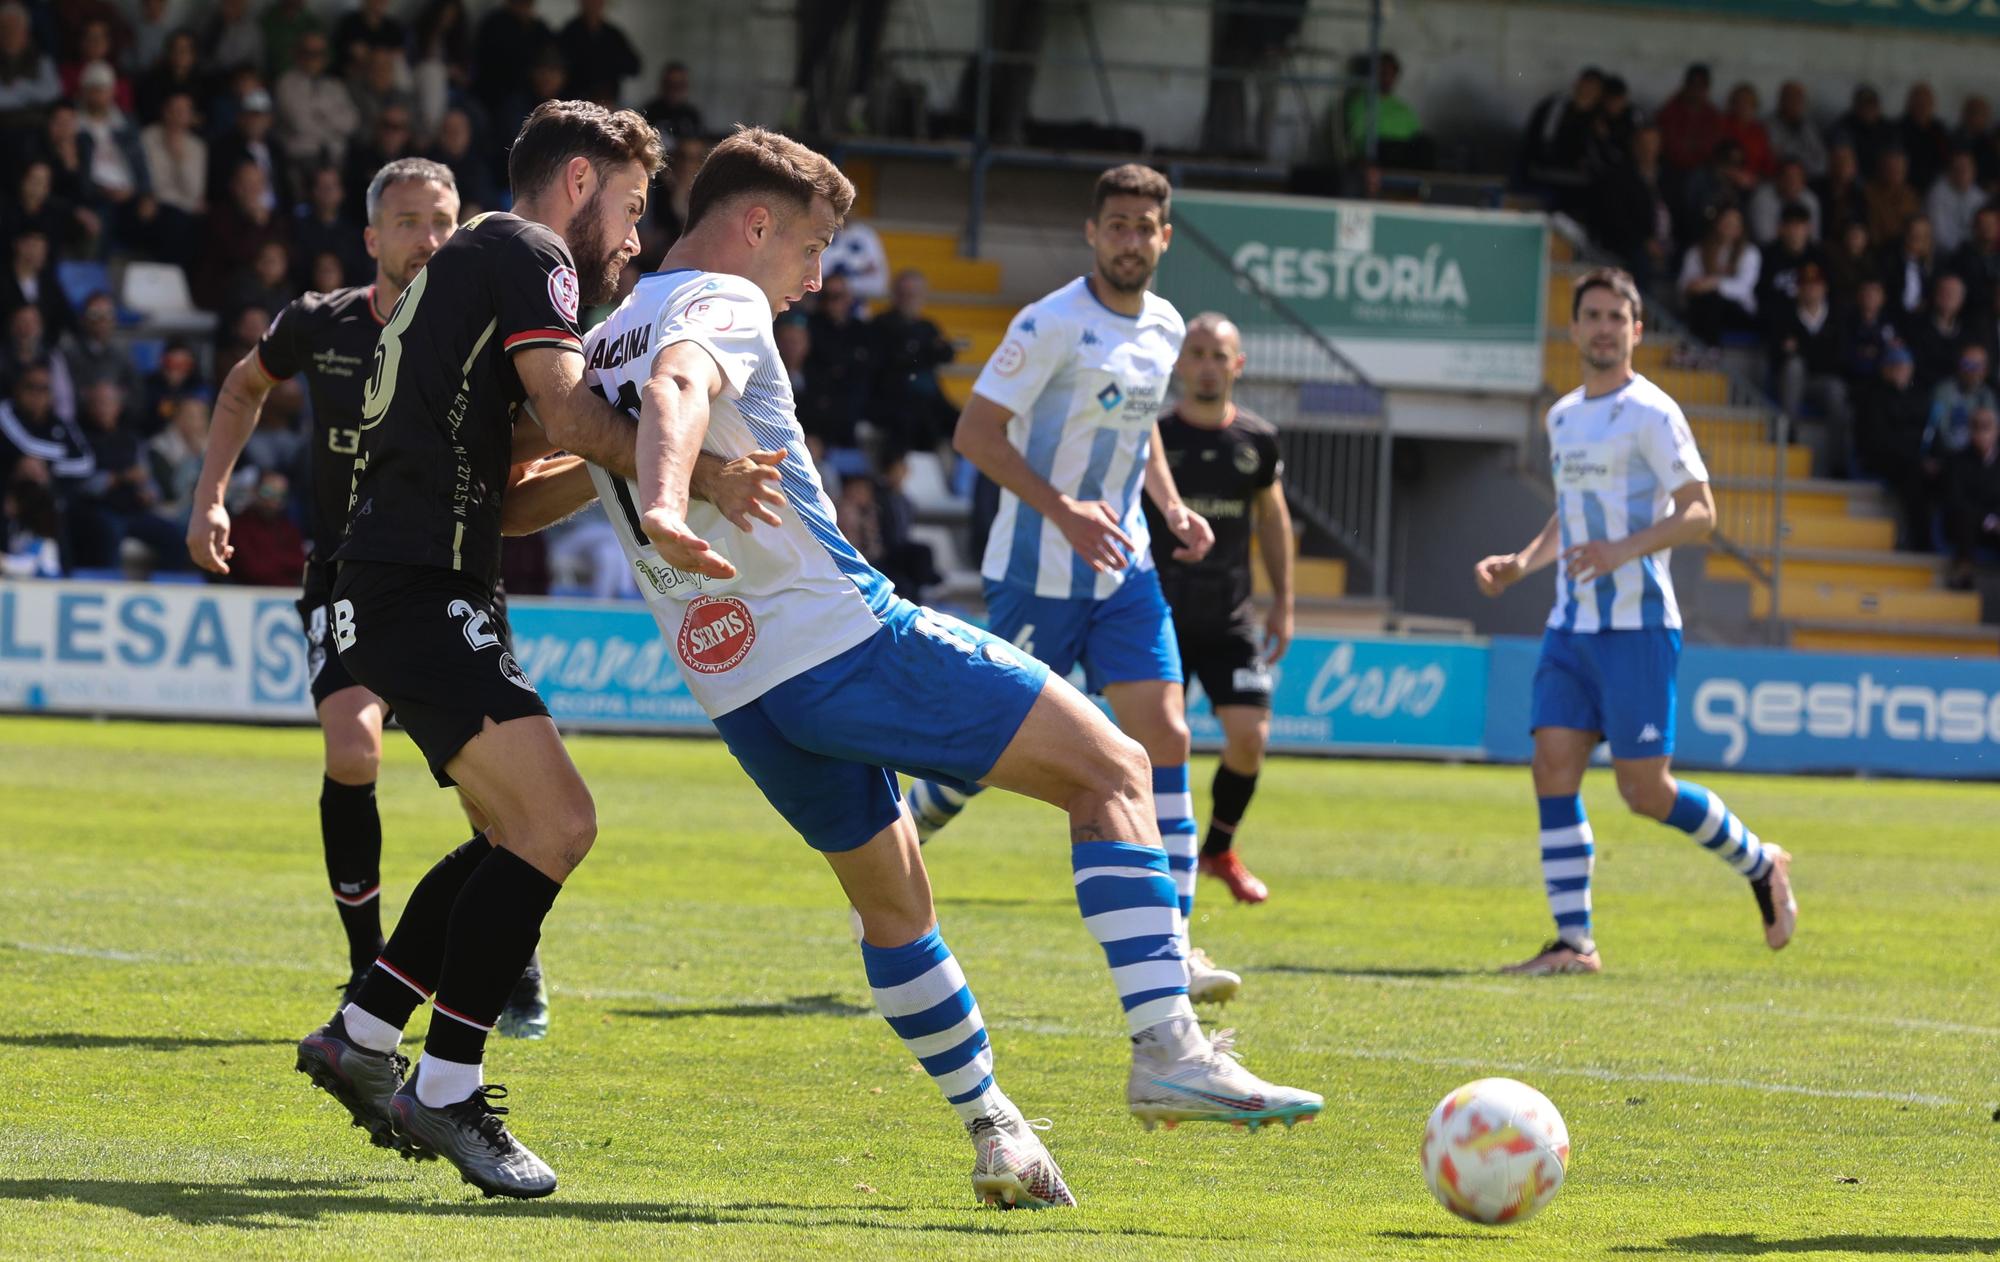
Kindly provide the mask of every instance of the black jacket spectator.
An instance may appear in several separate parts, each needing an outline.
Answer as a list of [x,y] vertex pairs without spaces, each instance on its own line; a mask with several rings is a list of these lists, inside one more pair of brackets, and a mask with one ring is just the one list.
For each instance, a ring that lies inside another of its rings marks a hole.
[[392,49],[400,53],[406,51],[409,33],[403,23],[390,13],[390,0],[363,0],[361,7],[343,17],[334,29],[331,46],[335,73],[346,74],[368,50],[375,48]]
[[630,40],[621,29],[604,18],[605,0],[579,0],[579,15],[564,26],[558,37],[558,45],[568,70],[568,90],[573,96],[615,105],[619,102],[624,81],[638,73],[641,67],[640,59]]
[[521,94],[525,72],[555,41],[553,30],[535,14],[535,0],[503,0],[479,23],[474,52],[474,92],[495,119],[506,117],[513,108],[508,100]]
[[1996,314],[1996,306],[2000,306],[2000,207],[1986,207],[1974,216],[1972,235],[1951,258],[1950,269],[1966,281],[1968,309],[1982,316],[1990,317]]
[[36,366],[20,371],[8,399],[0,402],[0,484],[11,482],[22,470],[23,461],[36,461],[58,489],[59,498],[69,490],[80,486],[96,472],[95,460],[85,434],[73,419],[65,420],[54,411],[50,391],[50,374],[45,367]]
[[1836,144],[1844,142],[1854,149],[1861,171],[1874,171],[1881,153],[1899,142],[1897,129],[1882,113],[1879,93],[1872,87],[1864,84],[1855,88],[1849,110],[1837,120],[1830,133]]
[[1890,348],[1900,345],[1898,331],[1888,316],[1880,282],[1872,277],[1861,286],[1852,304],[1843,312],[1840,322],[1842,374],[1847,380],[1851,393],[1859,391],[1878,378],[1883,357]]
[[1948,130],[1936,116],[1935,92],[1927,83],[1920,82],[1909,88],[1904,114],[1897,124],[1900,145],[1909,157],[1909,177],[1913,188],[1928,190],[1942,172],[1950,154],[1950,139]]
[[1670,202],[1663,184],[1664,169],[1660,156],[1660,136],[1658,130],[1647,126],[1634,133],[1631,160],[1607,170],[1592,186],[1593,206],[1590,217],[1592,236],[1624,262],[1645,292],[1671,268],[1673,225]]
[[1915,358],[1916,380],[1920,389],[1929,389],[1955,372],[1962,348],[1968,343],[1984,344],[1979,328],[1967,315],[1965,305],[1965,284],[1957,275],[1948,273],[1939,278],[1930,302],[1924,309],[1906,315],[1899,325],[1900,338]]
[[247,93],[241,100],[235,130],[210,143],[210,160],[208,198],[211,209],[227,203],[231,195],[231,183],[238,167],[248,161],[262,169],[265,181],[265,199],[269,208],[288,210],[297,200],[297,192],[284,157],[271,136],[272,102],[268,93],[260,88]]
[[1921,309],[1928,302],[1940,270],[1934,254],[1931,228],[1927,219],[1918,217],[1909,221],[1899,246],[1886,253],[1882,277],[1889,308],[1900,317]]
[[1931,405],[1929,394],[1915,388],[1912,359],[1902,348],[1892,348],[1883,357],[1880,375],[1861,392],[1856,409],[1856,445],[1865,469],[1888,486],[1902,506],[1902,547],[1928,549],[1930,509],[1922,467],[1922,448]]
[[943,396],[936,369],[955,358],[955,350],[935,323],[921,315],[925,282],[919,273],[905,271],[894,281],[897,304],[868,323],[874,379],[869,415],[894,449],[928,450],[949,439],[956,422],[956,410]]
[[686,66],[679,62],[669,62],[662,68],[656,96],[643,107],[644,116],[664,135],[675,140],[701,135],[703,131],[701,112],[690,100],[691,88],[690,75]]
[[1864,187],[1860,178],[1857,152],[1851,144],[1841,142],[1833,145],[1828,151],[1828,168],[1825,176],[1812,182],[1811,186],[1820,206],[1822,241],[1838,240],[1847,225],[1855,223],[1866,225],[1868,221],[1868,205]]
[[1971,587],[1971,567],[1977,549],[2000,546],[2000,415],[1984,409],[1972,417],[1969,444],[1948,461],[1945,476],[1945,521],[1955,563],[1948,583],[1955,588]]
[[58,281],[50,252],[48,236],[39,227],[21,232],[12,238],[10,264],[0,282],[0,320],[23,305],[33,305],[41,311],[44,329],[50,337],[59,336],[71,327],[73,317],[69,303]]
[[811,347],[806,364],[807,392],[798,402],[800,423],[807,434],[817,436],[830,448],[854,448],[858,443],[856,428],[862,418],[872,383],[868,329],[851,311],[852,300],[845,277],[837,274],[825,278],[816,309],[809,318]]
[[1586,162],[1592,146],[1595,118],[1603,96],[1604,76],[1593,67],[1582,70],[1567,92],[1553,94],[1539,102],[1529,116],[1522,142],[1519,182],[1527,188],[1545,191],[1560,204],[1570,203],[1587,191],[1589,178]]
[[177,92],[186,92],[198,103],[206,97],[206,81],[199,64],[197,43],[193,34],[182,29],[169,36],[160,59],[137,80],[135,90],[137,110],[142,122],[158,122],[165,99]]
[[344,180],[340,172],[324,166],[313,173],[310,200],[301,207],[290,228],[296,279],[304,287],[314,260],[324,253],[331,253],[340,260],[344,285],[364,284],[373,275],[373,262],[367,255],[360,215],[348,213]]
[[1775,239],[1763,246],[1758,285],[1759,310],[1781,311],[1798,293],[1798,278],[1801,267],[1812,266],[1824,275],[1826,258],[1820,247],[1810,239],[1810,220],[1803,207],[1790,206],[1783,212],[1779,233]]

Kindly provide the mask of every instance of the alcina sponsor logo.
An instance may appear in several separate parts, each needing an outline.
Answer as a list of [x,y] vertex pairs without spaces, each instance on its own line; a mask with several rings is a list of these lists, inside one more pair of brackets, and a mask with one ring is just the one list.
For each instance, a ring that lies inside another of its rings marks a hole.
[[1302,248],[1251,241],[1237,248],[1232,260],[1236,269],[1248,273],[1257,283],[1278,297],[1309,299],[1332,297],[1337,300],[1439,310],[1467,309],[1469,298],[1461,267],[1456,260],[1443,256],[1442,247],[1433,244],[1421,255]]
[[732,597],[699,597],[688,604],[677,642],[680,659],[690,669],[707,675],[725,672],[739,664],[755,642],[756,630],[750,610],[742,601]]

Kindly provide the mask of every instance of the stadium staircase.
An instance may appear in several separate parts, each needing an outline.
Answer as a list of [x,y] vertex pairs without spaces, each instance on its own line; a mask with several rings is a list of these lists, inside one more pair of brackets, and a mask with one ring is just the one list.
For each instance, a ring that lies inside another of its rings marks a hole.
[[[1795,442],[1781,450],[1772,440],[1776,416],[1770,406],[1743,405],[1729,375],[1670,338],[1641,343],[1634,366],[1682,403],[1714,479],[1721,532],[1740,554],[1719,546],[1706,552],[1706,582],[1747,586],[1749,615],[1762,621],[1772,616],[1772,587],[1757,572],[1770,573],[1777,540],[1782,537],[1776,612],[1787,643],[1800,649],[2000,658],[2000,632],[1982,622],[1982,596],[1945,588],[1943,557],[1896,551],[1894,504],[1875,482],[1813,478],[1809,449]],[[1548,298],[1550,332],[1545,357],[1545,383],[1554,396],[1580,385],[1581,371],[1566,328],[1574,282],[1588,266],[1575,261],[1569,242],[1554,234]],[[1783,460],[1783,520],[1778,520],[1779,460]]]

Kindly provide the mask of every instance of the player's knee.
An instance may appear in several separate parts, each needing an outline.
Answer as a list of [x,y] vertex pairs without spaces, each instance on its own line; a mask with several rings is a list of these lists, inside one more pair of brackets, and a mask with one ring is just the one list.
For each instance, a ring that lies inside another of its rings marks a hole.
[[356,724],[352,730],[326,733],[325,756],[325,772],[328,778],[342,784],[357,785],[373,783],[378,777],[380,758],[380,743],[365,729]]
[[1628,809],[1635,814],[1654,819],[1663,819],[1671,811],[1675,795],[1666,777],[1638,776],[1619,776],[1617,782],[1620,795]]
[[548,833],[556,855],[570,871],[579,866],[592,847],[597,833],[597,824],[594,803],[587,792],[580,788],[553,811],[549,822]]

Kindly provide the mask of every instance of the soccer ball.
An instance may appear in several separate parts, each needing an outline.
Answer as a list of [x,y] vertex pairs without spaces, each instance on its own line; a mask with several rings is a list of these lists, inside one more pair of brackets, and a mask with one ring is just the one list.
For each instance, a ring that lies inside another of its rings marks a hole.
[[1436,1199],[1454,1214],[1476,1223],[1496,1225],[1525,1221],[1547,1206],[1562,1185],[1571,1148],[1565,1123],[1550,1099],[1528,1085],[1504,1077],[1473,1081],[1447,1095],[1430,1114],[1423,1136],[1422,1161],[1426,1182]]

